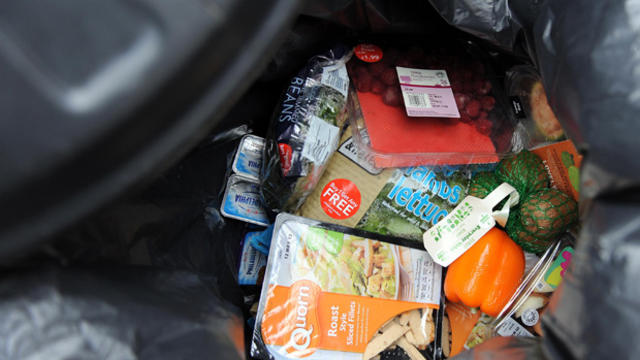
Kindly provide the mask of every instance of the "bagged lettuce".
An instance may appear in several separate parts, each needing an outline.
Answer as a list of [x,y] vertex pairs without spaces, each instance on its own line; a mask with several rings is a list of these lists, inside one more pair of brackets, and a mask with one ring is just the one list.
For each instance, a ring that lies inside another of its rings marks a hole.
[[373,232],[422,242],[422,234],[444,217],[461,202],[468,193],[471,180],[474,174],[492,170],[496,164],[476,164],[460,166],[420,166],[380,169],[375,167],[373,159],[359,152],[353,139],[352,127],[348,127],[340,142],[338,150],[329,163],[318,185],[297,213],[302,216]]

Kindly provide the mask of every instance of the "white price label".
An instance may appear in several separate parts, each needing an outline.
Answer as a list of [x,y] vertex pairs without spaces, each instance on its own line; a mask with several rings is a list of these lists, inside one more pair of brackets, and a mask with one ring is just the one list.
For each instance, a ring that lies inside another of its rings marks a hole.
[[[436,263],[445,266],[449,265],[472,246],[498,222],[502,227],[506,224],[510,207],[518,203],[519,196],[516,190],[510,184],[504,183],[483,199],[471,196],[467,196],[460,204],[434,226],[425,232],[423,238],[425,247]],[[502,209],[496,211],[492,209],[506,197],[509,197]]]
[[349,82],[348,74],[346,68],[344,64],[341,64],[337,67],[325,67],[322,72],[321,83],[330,87],[334,88],[346,97],[348,92],[348,88]]
[[534,335],[516,321],[511,318],[507,318],[504,322],[500,327],[496,329],[496,333],[501,336],[514,336],[527,337],[531,337]]
[[398,77],[407,115],[411,117],[440,117],[459,118],[460,116],[447,74],[445,70],[433,70],[396,67]]
[[302,152],[303,157],[317,164],[325,164],[330,154],[336,149],[340,134],[340,129],[315,116],[312,115],[309,128]]

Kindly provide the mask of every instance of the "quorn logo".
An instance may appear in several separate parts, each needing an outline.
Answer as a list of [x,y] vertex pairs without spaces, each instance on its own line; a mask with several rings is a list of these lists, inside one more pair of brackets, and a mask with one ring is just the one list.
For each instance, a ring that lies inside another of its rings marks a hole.
[[290,355],[296,357],[305,357],[314,353],[318,346],[320,339],[320,331],[316,312],[318,296],[321,290],[318,285],[311,281],[307,280],[301,280],[293,284],[291,288],[291,299],[289,312],[289,316],[294,318],[286,323],[293,324],[285,349]]
[[[263,319],[262,330],[265,343],[282,346],[287,353],[289,357],[300,358],[309,356],[315,352],[319,346],[321,338],[317,312],[318,297],[321,291],[320,287],[312,281],[306,280],[295,281],[286,293],[275,290],[272,294],[276,297],[283,296],[287,298],[285,307],[276,307],[267,313]],[[268,300],[280,302],[274,298]]]

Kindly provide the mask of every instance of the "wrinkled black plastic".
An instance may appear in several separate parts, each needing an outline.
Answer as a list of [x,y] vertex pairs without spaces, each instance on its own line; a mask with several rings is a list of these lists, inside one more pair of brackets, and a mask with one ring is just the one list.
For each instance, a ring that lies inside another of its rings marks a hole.
[[[551,104],[569,136],[586,155],[581,172],[581,213],[582,227],[572,264],[561,286],[555,293],[543,321],[545,335],[540,346],[548,358],[638,358],[640,351],[637,330],[640,326],[640,289],[637,285],[640,263],[636,260],[640,255],[639,233],[640,163],[636,160],[640,147],[637,137],[640,131],[638,92],[640,88],[639,57],[636,50],[640,44],[640,28],[636,25],[640,14],[640,1],[548,1],[540,5],[532,27],[525,30],[532,32],[531,53],[533,62],[538,64]],[[513,24],[519,15],[531,16],[511,6],[504,11],[488,13],[483,17],[461,19],[442,14],[450,23],[466,30],[472,29],[504,47],[512,46],[491,24]],[[521,356],[532,354],[533,344],[521,344],[473,351],[482,358],[503,358],[507,354]],[[481,9],[494,1],[464,1],[470,8]],[[449,1],[432,0],[441,11]],[[538,1],[530,0],[531,6],[537,6]]]
[[233,343],[233,334],[242,334],[242,320],[238,311],[218,300],[216,294],[194,274],[187,272],[170,272],[152,271],[143,267],[111,267],[95,270],[78,268],[63,270],[59,268],[42,268],[22,271],[0,281],[0,358],[13,359],[200,359],[208,355],[222,359],[242,359],[242,342]]
[[88,1],[61,0],[55,2],[21,1],[1,2],[0,7],[0,74],[0,117],[0,259],[22,252],[112,200],[125,190],[171,165],[207,134],[260,73],[278,39],[297,11],[299,2],[295,0],[268,0],[256,2],[239,0],[167,1],[130,0]]

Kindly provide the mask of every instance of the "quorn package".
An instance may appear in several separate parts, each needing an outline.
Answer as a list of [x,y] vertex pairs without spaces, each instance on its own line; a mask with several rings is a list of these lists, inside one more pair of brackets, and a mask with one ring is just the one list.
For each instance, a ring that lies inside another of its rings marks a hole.
[[338,150],[329,163],[316,188],[297,213],[302,216],[318,220],[357,228],[385,235],[395,236],[420,241],[424,232],[443,218],[466,196],[471,178],[475,173],[494,169],[495,164],[475,164],[463,166],[418,166],[394,169],[380,169],[375,167],[371,157],[367,157],[357,149],[352,136],[351,127],[348,127],[340,142]]
[[437,320],[441,303],[442,268],[433,262],[426,251],[398,244],[406,241],[363,232],[286,214],[281,214],[277,217],[257,315],[257,321],[251,348],[251,356],[264,359],[372,359],[383,353],[387,354],[401,351],[414,360],[432,358],[435,352]]

